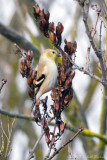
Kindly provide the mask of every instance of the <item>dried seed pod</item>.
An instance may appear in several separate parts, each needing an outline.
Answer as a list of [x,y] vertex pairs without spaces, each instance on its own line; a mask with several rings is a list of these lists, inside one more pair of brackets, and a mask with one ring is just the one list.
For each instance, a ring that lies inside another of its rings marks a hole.
[[75,52],[77,48],[77,44],[75,40],[74,42],[73,44],[73,48],[74,52]]
[[64,81],[65,83],[66,78],[66,74],[65,76],[64,72],[61,72],[60,77],[63,83]]
[[61,121],[60,124],[60,131],[63,132],[64,132],[64,130],[65,126],[63,121]]
[[27,67],[30,68],[30,61],[27,60]]
[[75,71],[72,71],[70,75],[72,78],[73,79],[75,75]]
[[38,5],[34,5],[36,6],[33,6],[34,10],[36,13],[37,14],[39,14],[40,10],[39,6]]
[[67,95],[64,99],[65,106],[69,101],[69,96]]
[[49,21],[50,13],[48,11],[45,15],[45,18],[47,22]]
[[54,107],[58,112],[59,108],[59,102],[57,101],[55,101],[54,106]]
[[33,80],[35,77],[35,71],[33,71],[31,76]]
[[37,84],[36,83],[36,79],[33,80],[33,85]]
[[32,78],[30,76],[27,78],[27,82],[29,86],[32,84]]
[[46,20],[44,19],[42,19],[39,23],[39,27],[41,31],[44,31],[45,29],[46,24]]
[[51,23],[50,21],[49,26],[49,31],[54,32],[55,26],[54,28],[54,23],[53,22]]
[[25,74],[21,69],[20,72],[23,78],[24,76],[25,78]]
[[28,70],[27,66],[24,66],[24,71],[27,72]]
[[20,68],[23,72],[24,70],[24,64],[22,62],[20,65]]
[[51,95],[52,99],[54,100],[56,98],[56,94],[54,89],[53,88]]
[[34,93],[29,87],[28,92],[29,96],[33,99],[34,99]]
[[50,31],[49,36],[50,40],[54,43],[56,41],[56,37],[55,33],[51,32]]
[[45,136],[45,140],[48,145],[50,142],[50,140],[48,136],[46,134]]
[[63,25],[61,24],[63,23],[58,22],[58,24],[56,28],[56,36],[59,38],[64,29]]
[[[32,76],[33,71],[34,70],[30,69],[29,74],[29,76]],[[32,77],[32,79],[33,79],[33,78]]]
[[40,19],[44,19],[45,16],[44,11],[45,10],[43,10],[39,12]]
[[36,102],[36,106],[39,107],[40,103],[40,100],[37,100]]

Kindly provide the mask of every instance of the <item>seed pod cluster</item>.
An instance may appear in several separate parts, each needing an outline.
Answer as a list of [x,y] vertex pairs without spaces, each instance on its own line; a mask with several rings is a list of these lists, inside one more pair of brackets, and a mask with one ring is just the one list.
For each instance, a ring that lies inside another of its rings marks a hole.
[[49,38],[52,42],[53,43],[56,45],[61,45],[62,37],[63,36],[61,36],[64,29],[63,25],[61,24],[63,23],[58,22],[57,26],[55,28],[54,22],[49,22],[50,13],[49,12],[45,13],[44,10],[40,10],[40,9],[39,5],[35,5],[34,7],[33,5],[34,11],[34,16],[37,21],[39,21],[39,27],[42,33],[47,37],[49,37]]
[[75,53],[75,52],[77,48],[77,44],[75,40],[73,43],[69,42],[68,43],[66,39],[63,41],[65,42],[64,51],[68,53],[69,55],[73,55],[71,54]]
[[[54,106],[53,104],[52,108],[54,115],[54,116],[57,120],[58,122],[59,120],[58,124],[60,122],[61,118],[61,113],[69,104],[73,96],[72,81],[73,77],[74,79],[75,73],[72,69],[72,64],[71,64],[69,55],[66,52],[65,55],[63,57],[62,61],[62,65],[59,64],[58,68],[58,72],[57,87],[52,90],[52,92],[51,96],[54,102]],[[62,122],[61,123],[62,125]]]
[[34,86],[36,82],[37,68],[37,67],[33,70],[31,67],[31,65],[33,57],[33,52],[32,51],[28,51],[28,53],[25,53],[25,54],[21,61],[20,66],[20,72],[22,76],[22,77],[26,77],[27,78],[27,82],[30,88],[28,89],[28,93],[31,98],[33,99],[34,97]]

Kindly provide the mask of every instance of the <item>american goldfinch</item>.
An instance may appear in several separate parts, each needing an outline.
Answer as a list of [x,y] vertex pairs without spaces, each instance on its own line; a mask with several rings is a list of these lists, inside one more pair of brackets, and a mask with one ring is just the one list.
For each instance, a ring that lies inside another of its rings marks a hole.
[[57,67],[56,63],[55,62],[59,56],[60,58],[61,56],[56,50],[50,49],[46,49],[41,55],[39,61],[37,72],[37,78],[35,86],[35,91],[36,101],[45,93],[49,91],[53,88],[54,88],[56,83],[58,74]]

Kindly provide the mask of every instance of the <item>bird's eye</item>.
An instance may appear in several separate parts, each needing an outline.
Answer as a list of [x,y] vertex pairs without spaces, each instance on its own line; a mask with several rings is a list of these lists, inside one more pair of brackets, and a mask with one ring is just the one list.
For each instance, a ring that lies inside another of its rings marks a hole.
[[55,51],[52,51],[53,54],[55,54]]

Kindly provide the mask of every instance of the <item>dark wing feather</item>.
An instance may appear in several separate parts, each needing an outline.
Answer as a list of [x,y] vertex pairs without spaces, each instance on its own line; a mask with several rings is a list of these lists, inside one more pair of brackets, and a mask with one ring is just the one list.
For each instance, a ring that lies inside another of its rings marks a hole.
[[35,89],[35,90],[36,95],[38,91],[45,79],[45,74],[43,74],[36,80]]

